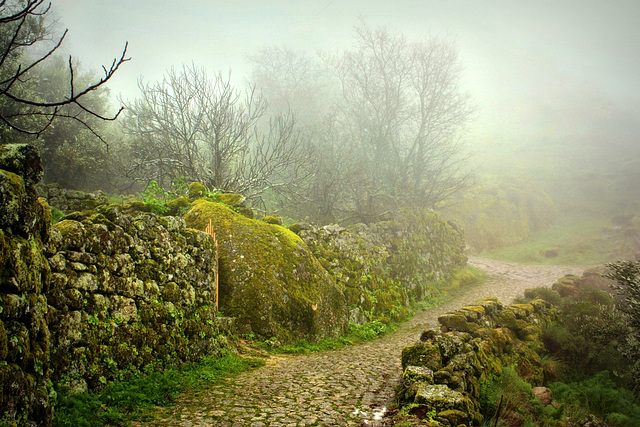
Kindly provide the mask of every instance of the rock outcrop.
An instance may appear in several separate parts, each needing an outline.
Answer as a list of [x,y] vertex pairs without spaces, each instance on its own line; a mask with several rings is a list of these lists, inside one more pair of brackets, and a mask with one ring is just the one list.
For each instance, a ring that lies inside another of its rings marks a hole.
[[234,211],[230,206],[200,199],[193,202],[184,219],[189,226],[203,230],[210,221],[218,241],[220,252],[220,305],[225,314],[235,317],[236,326],[241,333],[253,334],[263,339],[274,337],[284,343],[300,339],[316,340],[339,335],[344,332],[347,324],[347,315],[342,288],[338,286],[298,236],[282,226],[251,219]]

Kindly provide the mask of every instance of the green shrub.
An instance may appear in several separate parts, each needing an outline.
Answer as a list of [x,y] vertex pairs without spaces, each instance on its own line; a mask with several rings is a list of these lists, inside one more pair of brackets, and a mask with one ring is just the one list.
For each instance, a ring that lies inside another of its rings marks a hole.
[[[628,373],[631,361],[622,354],[621,348],[625,346],[629,336],[629,327],[625,314],[615,307],[615,301],[604,292],[591,289],[581,292],[577,301],[569,299],[564,300],[557,321],[547,326],[543,332],[543,342],[548,353],[555,358],[561,360],[567,368],[565,375],[572,380],[580,380],[588,377],[600,371],[608,369],[622,373]],[[631,379],[629,375],[622,375],[617,380],[620,385],[628,384]]]
[[561,307],[561,298],[560,294],[556,291],[546,287],[538,287],[534,288],[525,290],[524,295],[525,299],[528,300],[542,299],[548,302],[557,307]]
[[52,224],[56,223],[65,215],[64,212],[57,208],[53,206],[50,206],[52,219],[51,217]]
[[505,424],[496,424],[501,420],[511,419],[513,412],[521,415],[524,421],[524,426],[551,426],[558,425],[563,412],[562,408],[544,408],[541,403],[533,394],[533,387],[519,376],[515,366],[503,367],[501,375],[489,377],[481,386],[480,404],[484,420],[494,421],[489,425],[507,425]]
[[142,196],[144,204],[150,208],[152,212],[158,215],[163,215],[169,208],[167,207],[166,200],[167,194],[164,189],[160,187],[157,181],[151,181],[145,190]]
[[588,412],[598,416],[611,425],[629,426],[640,419],[640,407],[635,402],[633,393],[626,389],[617,387],[608,371],[602,371],[589,378],[582,381],[569,383],[557,382],[550,385],[555,397],[563,400],[571,406],[570,411],[582,412],[577,404],[586,408]]

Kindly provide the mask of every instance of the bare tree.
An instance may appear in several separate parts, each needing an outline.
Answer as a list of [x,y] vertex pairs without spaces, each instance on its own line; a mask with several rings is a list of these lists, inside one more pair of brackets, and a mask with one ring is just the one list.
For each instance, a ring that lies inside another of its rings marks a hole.
[[141,98],[127,105],[127,116],[124,122],[125,132],[131,137],[134,151],[131,173],[134,178],[145,181],[155,180],[165,187],[177,178],[182,177],[201,182],[209,187],[225,191],[241,192],[250,198],[258,199],[267,191],[284,191],[286,186],[283,178],[285,171],[295,171],[294,166],[301,164],[302,140],[291,115],[280,115],[270,121],[267,132],[260,131],[259,123],[265,116],[267,105],[264,99],[253,87],[243,93],[232,86],[229,75],[218,73],[211,80],[203,69],[192,65],[183,67],[182,71],[169,70],[162,82],[151,84],[139,83]]
[[[2,0],[0,4],[0,124],[8,129],[24,134],[39,136],[58,118],[65,118],[79,122],[91,130],[91,126],[82,118],[85,113],[102,120],[115,120],[121,109],[112,116],[103,115],[93,110],[83,102],[87,95],[101,87],[111,78],[122,64],[129,60],[126,56],[126,44],[120,57],[113,60],[109,68],[103,67],[104,75],[96,81],[87,85],[78,87],[72,58],[69,57],[67,67],[68,72],[66,93],[54,99],[38,97],[31,91],[32,77],[38,73],[38,66],[52,56],[63,43],[67,30],[58,37],[51,36],[50,30],[46,25],[45,19],[52,5],[41,0],[12,1]],[[31,58],[26,53],[40,51],[44,53]],[[77,107],[73,109],[66,108],[70,106]],[[94,135],[101,139],[95,131]]]
[[332,55],[321,55],[322,61],[287,48],[265,48],[252,58],[254,62],[253,80],[269,100],[275,99],[275,105],[289,106],[297,117],[303,117],[302,123],[313,150],[314,176],[309,180],[305,198],[300,206],[306,211],[302,214],[323,222],[350,218],[355,221],[373,221],[390,209],[400,206],[431,208],[441,205],[466,185],[464,144],[461,138],[465,124],[472,111],[468,96],[460,91],[459,82],[462,71],[454,45],[437,39],[414,43],[410,42],[402,35],[383,28],[372,29],[363,24],[355,30],[355,43],[352,49]]
[[459,88],[461,69],[454,46],[441,40],[433,39],[427,42],[409,43],[401,34],[393,34],[385,28],[373,29],[361,24],[356,30],[356,48],[333,60],[337,76],[342,84],[343,97],[342,120],[349,133],[361,160],[359,191],[355,199],[357,211],[367,215],[379,215],[389,203],[421,207],[436,207],[465,185],[466,178],[462,168],[464,154],[461,133],[472,111],[468,98]]

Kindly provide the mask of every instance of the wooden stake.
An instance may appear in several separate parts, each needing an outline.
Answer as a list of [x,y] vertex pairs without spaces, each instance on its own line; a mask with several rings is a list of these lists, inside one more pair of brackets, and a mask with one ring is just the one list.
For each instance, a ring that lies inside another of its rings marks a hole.
[[213,228],[211,218],[208,224],[205,229],[205,232],[212,236],[215,246],[216,265],[215,284],[215,288],[216,296],[215,301],[216,307],[216,311],[218,311],[219,305],[218,301],[219,295],[219,248],[217,239]]

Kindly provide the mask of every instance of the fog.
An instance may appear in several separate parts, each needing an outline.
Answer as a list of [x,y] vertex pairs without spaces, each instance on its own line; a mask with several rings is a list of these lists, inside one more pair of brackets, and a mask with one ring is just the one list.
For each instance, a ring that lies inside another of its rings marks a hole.
[[637,111],[640,101],[640,74],[640,30],[635,19],[640,15],[640,4],[634,1],[549,1],[527,2],[499,1],[331,1],[311,2],[289,1],[192,1],[184,3],[142,0],[134,1],[60,0],[54,5],[61,24],[70,30],[65,47],[88,68],[98,69],[119,54],[125,41],[129,41],[131,61],[118,74],[111,84],[112,92],[129,97],[136,96],[136,79],[158,80],[169,67],[194,62],[212,71],[231,69],[236,82],[243,82],[249,67],[247,57],[266,45],[285,45],[304,50],[344,48],[351,43],[354,25],[362,18],[371,26],[383,25],[403,33],[410,39],[422,39],[431,35],[446,37],[456,42],[465,71],[465,85],[480,109],[472,125],[472,134],[489,138],[531,136],[532,132],[546,134],[577,134],[581,121],[613,112]]
[[53,5],[60,24],[70,30],[64,47],[87,69],[97,69],[119,55],[126,40],[132,60],[125,64],[110,83],[112,93],[126,99],[136,98],[139,77],[148,82],[158,81],[170,67],[194,63],[211,73],[231,71],[234,85],[245,85],[251,66],[249,57],[265,46],[287,46],[304,52],[346,50],[353,42],[354,26],[362,22],[371,27],[385,26],[415,42],[433,36],[455,42],[464,71],[462,85],[476,107],[465,136],[482,171],[519,176],[548,192],[566,209],[584,209],[576,200],[600,198],[604,204],[617,204],[612,210],[639,208],[640,196],[634,183],[639,177],[633,161],[639,157],[640,65],[640,28],[637,24],[640,8],[637,1],[437,1],[433,0],[365,1],[356,0],[305,2],[289,0],[267,1],[193,1],[187,2],[139,0],[135,1],[59,0]]

